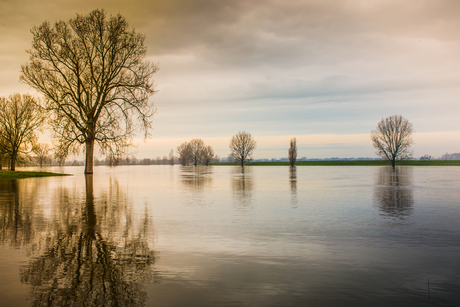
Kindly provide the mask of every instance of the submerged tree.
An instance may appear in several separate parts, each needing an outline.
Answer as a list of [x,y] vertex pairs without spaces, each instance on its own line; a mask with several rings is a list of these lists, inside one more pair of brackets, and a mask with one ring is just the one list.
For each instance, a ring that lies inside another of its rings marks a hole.
[[185,142],[183,143],[177,147],[177,151],[179,156],[178,158],[180,163],[184,166],[188,164],[191,160],[192,150],[190,144],[191,143]]
[[201,162],[202,158],[203,150],[205,146],[203,140],[199,139],[192,139],[189,144],[191,148],[191,159],[194,165],[197,166],[197,164]]
[[290,147],[288,150],[288,156],[290,163],[291,166],[295,166],[294,165],[296,161],[297,155],[297,151],[296,138],[292,138],[290,141]]
[[170,165],[174,165],[174,155],[173,150],[172,148],[169,154],[169,161]]
[[203,163],[204,163],[207,167],[212,160],[213,162],[214,157],[215,157],[213,148],[210,146],[205,146],[207,147],[203,147],[202,152],[202,158],[201,158]]
[[410,147],[413,142],[411,135],[413,131],[411,123],[400,115],[394,115],[381,120],[378,124],[377,129],[371,132],[371,138],[377,155],[384,159],[391,161],[393,168],[395,167],[395,160],[401,160],[412,158],[412,152]]
[[256,140],[252,137],[250,133],[244,131],[239,133],[232,137],[229,147],[230,147],[231,153],[230,153],[234,160],[239,163],[243,166],[245,161],[251,158],[253,152],[256,147]]
[[59,148],[66,153],[70,150],[78,151],[81,145],[85,144],[86,156],[85,174],[93,173],[93,160],[95,141],[103,154],[118,156],[125,154],[136,127],[134,119],[138,120],[145,137],[148,137],[151,119],[155,112],[153,104],[149,102],[149,96],[155,92],[151,77],[158,70],[157,66],[145,60],[146,50],[144,43],[145,36],[137,33],[129,27],[128,22],[120,15],[107,17],[104,10],[95,10],[87,15],[79,15],[67,22],[59,21],[53,26],[48,22],[44,22],[41,26],[32,28],[33,39],[32,47],[28,52],[30,56],[30,62],[22,67],[21,80],[45,96],[47,110],[53,111],[50,123],[54,131],[54,135],[59,141]]
[[18,155],[22,153],[28,153],[33,145],[37,140],[36,131],[41,129],[44,119],[42,110],[35,99],[30,95],[26,94],[21,96],[20,94],[13,94],[8,99],[4,98],[0,98],[0,152],[10,158],[10,170],[14,171],[16,166]]

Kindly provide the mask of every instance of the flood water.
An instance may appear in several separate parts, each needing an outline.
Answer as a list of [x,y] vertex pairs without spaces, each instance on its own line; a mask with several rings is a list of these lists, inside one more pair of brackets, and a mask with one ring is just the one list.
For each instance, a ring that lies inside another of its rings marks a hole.
[[169,166],[123,166],[115,168],[96,167],[94,176],[84,176],[82,167],[50,168],[46,170],[75,174],[68,177],[35,178],[0,182],[0,306],[393,306],[460,306],[460,167],[397,167],[394,172],[391,167],[325,166],[307,166],[292,168],[280,166],[249,167],[229,166],[193,167]]

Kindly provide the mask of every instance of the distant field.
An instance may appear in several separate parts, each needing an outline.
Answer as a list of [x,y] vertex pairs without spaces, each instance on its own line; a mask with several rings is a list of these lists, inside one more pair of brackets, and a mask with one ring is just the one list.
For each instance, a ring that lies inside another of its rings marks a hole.
[[[297,166],[341,166],[339,165],[348,166],[378,166],[391,165],[391,161],[375,160],[364,160],[362,161],[299,161],[294,164]],[[402,165],[407,166],[460,166],[460,160],[430,160],[426,161],[414,160],[409,160],[405,161],[397,161],[396,166]],[[290,166],[289,162],[251,162],[243,164],[250,166]],[[215,165],[238,165],[235,163],[216,163]]]
[[15,179],[31,178],[38,177],[42,177],[61,176],[69,176],[69,174],[54,173],[48,172],[43,172],[23,171],[0,171],[0,180]]

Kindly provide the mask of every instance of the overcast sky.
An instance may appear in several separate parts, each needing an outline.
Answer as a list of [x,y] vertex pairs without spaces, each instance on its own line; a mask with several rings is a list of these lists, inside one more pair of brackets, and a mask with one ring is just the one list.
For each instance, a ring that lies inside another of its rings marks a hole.
[[[69,20],[78,14],[86,14],[97,8],[103,8],[110,14],[122,14],[139,33],[145,33],[149,60],[160,65],[154,79],[158,92],[151,98],[157,109],[153,124],[152,138],[144,142],[142,138],[136,139],[138,158],[151,158],[167,155],[181,143],[194,138],[201,138],[222,157],[227,156],[230,137],[240,131],[249,131],[259,144],[254,158],[286,157],[290,138],[298,137],[299,157],[317,158],[336,157],[375,157],[369,134],[383,117],[400,114],[410,120],[415,130],[413,150],[416,158],[426,154],[438,157],[445,153],[460,152],[460,1],[447,0],[382,1],[378,0],[326,1],[189,0],[155,1],[94,0],[88,1],[20,1],[0,0],[0,96],[8,96],[14,92],[35,93],[29,87],[19,82],[20,66],[29,60],[25,50],[31,47],[31,28],[45,21]],[[39,141],[49,141],[46,134]]]

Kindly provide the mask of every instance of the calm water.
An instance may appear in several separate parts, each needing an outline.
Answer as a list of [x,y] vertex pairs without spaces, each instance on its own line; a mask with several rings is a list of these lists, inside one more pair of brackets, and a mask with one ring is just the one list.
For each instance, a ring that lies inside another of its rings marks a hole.
[[229,167],[131,166],[114,168],[95,167],[96,175],[84,177],[83,168],[73,167],[52,170],[76,174],[71,177],[61,177],[0,181],[0,306],[323,306],[460,306],[460,167],[399,167],[394,173],[391,167],[244,167]]

